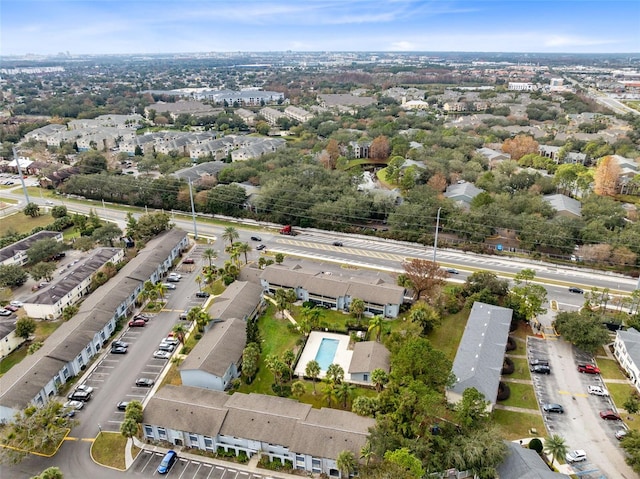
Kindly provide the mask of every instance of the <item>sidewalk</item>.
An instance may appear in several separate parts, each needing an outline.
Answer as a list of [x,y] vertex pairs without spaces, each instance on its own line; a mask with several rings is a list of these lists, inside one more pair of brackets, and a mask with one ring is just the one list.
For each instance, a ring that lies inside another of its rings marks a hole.
[[[174,447],[180,458],[183,458],[190,461],[200,462],[241,471],[248,473],[255,473],[265,477],[267,479],[300,479],[300,474],[290,474],[283,472],[260,468],[258,466],[259,458],[259,454],[254,455],[247,464],[242,464],[208,457],[183,451],[180,447]],[[125,450],[125,469],[128,470],[136,459],[132,457],[131,448],[134,445],[143,450],[165,454],[169,449],[158,446],[149,445],[142,442],[135,437],[128,440]],[[307,477],[316,477],[316,475]]]

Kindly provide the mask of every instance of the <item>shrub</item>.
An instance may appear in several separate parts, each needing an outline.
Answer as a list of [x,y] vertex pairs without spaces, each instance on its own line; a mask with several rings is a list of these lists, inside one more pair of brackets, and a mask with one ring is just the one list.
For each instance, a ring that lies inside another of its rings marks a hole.
[[541,440],[537,438],[532,438],[529,443],[528,448],[534,450],[539,454],[541,454],[543,450],[543,444]]
[[503,365],[501,373],[503,375],[509,375],[513,373],[515,369],[515,367],[514,363],[510,358],[506,357],[505,356],[503,363]]
[[506,351],[512,351],[516,349],[517,345],[515,339],[510,336],[507,338]]
[[507,384],[501,381],[499,385],[497,396],[497,401],[502,401],[507,400],[510,396],[510,389]]

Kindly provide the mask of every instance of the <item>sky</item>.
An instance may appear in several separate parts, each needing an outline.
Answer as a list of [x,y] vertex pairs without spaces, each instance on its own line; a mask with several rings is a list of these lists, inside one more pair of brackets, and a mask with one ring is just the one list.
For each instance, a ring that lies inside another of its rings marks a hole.
[[0,0],[0,55],[49,54],[107,54],[270,51],[427,51],[579,53],[640,53],[640,0],[494,0],[472,1],[438,0],[169,0]]

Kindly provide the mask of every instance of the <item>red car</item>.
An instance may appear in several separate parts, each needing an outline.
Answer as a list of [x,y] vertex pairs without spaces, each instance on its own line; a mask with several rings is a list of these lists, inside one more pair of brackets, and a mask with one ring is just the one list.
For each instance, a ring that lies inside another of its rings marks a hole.
[[183,260],[183,264],[195,264],[195,260],[192,258],[185,258],[187,259]]
[[578,366],[578,371],[582,373],[595,374],[600,374],[600,369],[595,366],[591,364],[581,364],[579,365]]
[[600,417],[605,420],[621,420],[621,417],[617,413],[612,410],[603,410],[605,411],[600,411]]
[[146,323],[144,320],[140,319],[134,319],[128,323],[129,325],[129,327],[143,327],[147,324]]

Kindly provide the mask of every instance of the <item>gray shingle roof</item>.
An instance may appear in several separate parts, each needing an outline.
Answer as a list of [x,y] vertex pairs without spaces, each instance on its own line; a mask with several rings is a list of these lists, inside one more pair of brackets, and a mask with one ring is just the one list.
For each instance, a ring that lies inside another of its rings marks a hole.
[[552,472],[535,450],[521,447],[518,443],[506,442],[508,449],[507,455],[502,463],[497,467],[498,477],[501,479],[569,479],[568,475]]
[[229,319],[229,320],[217,323],[208,331],[204,335],[190,353],[180,367],[180,371],[191,370],[201,370],[220,377],[226,372],[231,362],[239,365],[246,342],[246,323],[238,319]]
[[222,319],[239,318],[245,320],[252,314],[261,301],[263,290],[259,284],[237,281],[229,286],[220,296],[216,297],[208,312],[213,320]]
[[12,244],[0,249],[0,263],[1,263],[14,256],[18,252],[27,250],[37,241],[48,238],[54,238],[60,234],[59,232],[49,231],[40,231]]
[[465,389],[473,387],[483,394],[486,400],[495,404],[501,373],[506,345],[513,311],[510,309],[478,302],[474,302],[453,365],[453,372],[458,380],[450,390],[461,395]]
[[370,372],[376,369],[383,369],[387,374],[390,370],[390,353],[384,345],[375,341],[366,341],[362,342],[356,342],[353,349],[353,353],[349,367],[349,374]]
[[574,199],[562,194],[545,195],[543,199],[548,203],[558,212],[566,212],[574,215],[580,218],[581,214],[581,203]]
[[640,332],[633,328],[629,328],[628,330],[618,330],[616,333],[617,337],[623,342],[626,350],[629,356],[636,366],[640,367]]
[[218,434],[266,442],[287,447],[292,451],[317,457],[334,458],[343,450],[347,449],[357,454],[366,442],[369,429],[375,425],[375,419],[362,417],[350,412],[324,408],[318,410],[292,399],[256,394],[235,393],[230,396],[222,392],[183,386],[165,386],[158,391],[144,410],[144,423],[156,425],[180,431],[197,433],[212,437]]

